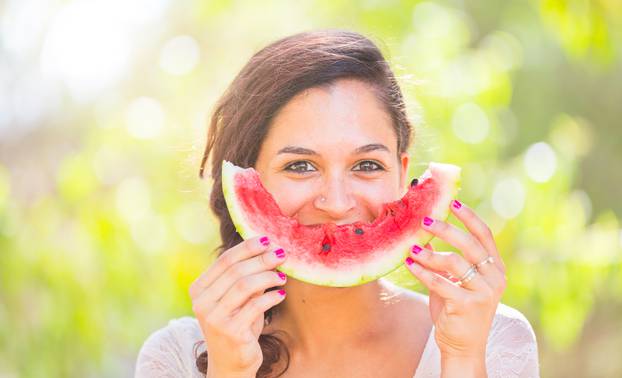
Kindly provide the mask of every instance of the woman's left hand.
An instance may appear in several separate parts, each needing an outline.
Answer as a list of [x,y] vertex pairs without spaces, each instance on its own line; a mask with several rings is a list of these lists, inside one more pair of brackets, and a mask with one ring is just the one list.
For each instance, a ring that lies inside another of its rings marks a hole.
[[[447,358],[484,360],[489,331],[499,302],[506,286],[505,267],[501,259],[492,234],[489,228],[471,209],[454,200],[451,207],[453,214],[465,225],[469,233],[443,221],[435,220],[430,224],[424,220],[423,228],[461,251],[463,255],[451,252],[437,252],[415,245],[406,261],[407,268],[429,289],[429,304],[431,317],[435,328],[435,339],[443,357]],[[481,265],[477,268],[477,274],[469,281],[461,284],[457,281],[474,265],[486,260],[490,255],[494,262]]]

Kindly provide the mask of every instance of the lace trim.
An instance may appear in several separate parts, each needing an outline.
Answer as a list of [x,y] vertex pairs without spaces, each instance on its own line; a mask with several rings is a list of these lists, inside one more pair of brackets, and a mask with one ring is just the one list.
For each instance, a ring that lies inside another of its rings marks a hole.
[[153,333],[144,343],[138,355],[135,373],[135,378],[158,377],[167,378],[184,377],[200,378],[204,377],[196,368],[194,353],[201,354],[205,349],[204,343],[199,343],[195,349],[195,345],[198,341],[202,341],[202,335],[196,319],[189,317],[185,317],[171,320],[167,326]]
[[[203,378],[202,374],[196,369],[196,356],[206,350],[197,320],[191,317],[183,317],[169,321],[167,326],[153,333],[145,342],[138,355],[135,373],[135,378],[158,377],[164,378],[181,377]],[[531,326],[522,313],[508,306],[499,304],[488,339],[486,361],[489,378],[526,378],[539,377],[538,351],[536,337]],[[433,377],[440,377],[440,352],[432,336],[426,345],[422,359],[414,378]]]

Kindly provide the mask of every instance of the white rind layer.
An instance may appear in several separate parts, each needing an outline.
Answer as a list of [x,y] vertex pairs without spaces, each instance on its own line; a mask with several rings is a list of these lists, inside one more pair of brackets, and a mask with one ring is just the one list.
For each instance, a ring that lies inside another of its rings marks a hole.
[[[420,228],[416,233],[410,235],[406,234],[402,240],[392,246],[390,250],[374,252],[375,257],[365,264],[358,261],[352,261],[352,264],[345,264],[337,269],[330,269],[319,263],[312,265],[308,262],[295,259],[292,255],[281,265],[277,269],[296,279],[317,285],[325,286],[344,287],[361,285],[379,278],[398,268],[409,253],[411,247],[415,244],[426,245],[434,236]],[[442,190],[437,201],[437,205],[427,215],[435,219],[446,220],[448,216],[450,203],[459,190],[461,169],[457,166],[449,164],[431,162],[428,168],[420,178],[420,182],[427,177],[432,176],[444,184],[439,186]],[[222,176],[223,190],[227,205],[234,224],[241,236],[245,239],[260,236],[258,232],[253,230],[244,218],[244,214],[233,191],[235,174],[244,170],[229,162],[223,162]]]
[[260,235],[249,226],[244,218],[244,212],[233,191],[235,187],[234,182],[235,175],[239,172],[245,171],[244,169],[235,165],[232,163],[225,160],[222,166],[222,187],[225,200],[230,215],[236,229],[243,239],[249,239]]

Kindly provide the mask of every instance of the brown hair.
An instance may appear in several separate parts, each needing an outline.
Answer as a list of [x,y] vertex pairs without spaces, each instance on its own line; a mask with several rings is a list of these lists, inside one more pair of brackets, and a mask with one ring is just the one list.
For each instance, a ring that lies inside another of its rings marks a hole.
[[[221,163],[225,159],[241,167],[254,167],[260,147],[277,112],[298,93],[313,87],[330,87],[338,79],[355,78],[369,84],[380,102],[391,117],[398,143],[398,155],[406,151],[409,146],[412,130],[406,111],[402,93],[393,73],[378,47],[370,40],[359,33],[337,29],[326,29],[300,33],[283,38],[265,47],[251,57],[216,104],[209,128],[207,142],[198,176],[203,178],[206,161],[211,156],[211,176],[214,181],[210,199],[210,207],[219,219],[222,244],[218,249],[219,254],[243,241],[234,226],[226,207],[221,185]],[[286,355],[286,367],[278,376],[282,375],[289,367],[289,352],[284,342],[271,334],[258,337],[265,358],[256,376],[267,377],[271,372],[271,365],[279,361],[282,348]],[[207,373],[207,351],[197,357],[197,368],[203,373]],[[264,318],[267,325],[271,322],[273,311],[278,311],[278,305],[265,312]]]

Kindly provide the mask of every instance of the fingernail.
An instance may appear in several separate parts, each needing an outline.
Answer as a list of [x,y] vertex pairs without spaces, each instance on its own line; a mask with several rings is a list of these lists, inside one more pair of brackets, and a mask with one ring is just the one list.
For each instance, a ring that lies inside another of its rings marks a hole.
[[278,292],[281,296],[285,296],[286,294],[285,290],[281,290],[283,289],[279,290],[278,291]]
[[283,258],[285,257],[285,253],[283,249],[281,248],[278,249],[274,251],[274,252],[278,258]]
[[271,243],[270,242],[270,241],[267,236],[262,236],[260,240],[259,238],[259,242],[263,245],[267,245],[266,246]]
[[415,255],[419,254],[422,250],[422,248],[421,247],[417,245],[413,245],[412,250],[412,251]]
[[460,209],[462,207],[462,203],[460,201],[456,200],[454,200],[453,203],[453,207],[456,209]]
[[434,220],[433,219],[426,216],[425,218],[424,216],[423,223],[425,226],[429,226],[433,224]]
[[409,266],[413,264],[414,262],[414,261],[411,257],[407,257],[405,261]]
[[284,273],[280,272],[278,272],[278,276],[283,280],[285,281],[286,279],[286,275]]

